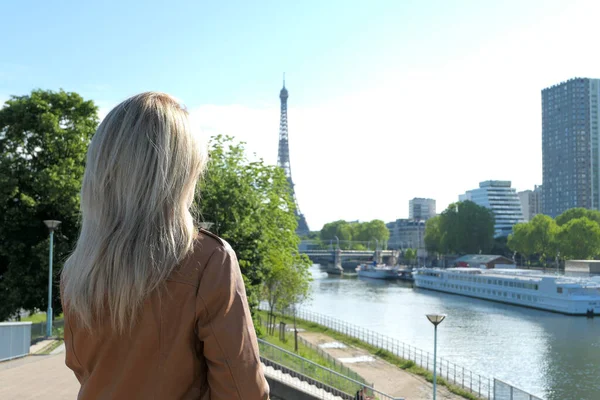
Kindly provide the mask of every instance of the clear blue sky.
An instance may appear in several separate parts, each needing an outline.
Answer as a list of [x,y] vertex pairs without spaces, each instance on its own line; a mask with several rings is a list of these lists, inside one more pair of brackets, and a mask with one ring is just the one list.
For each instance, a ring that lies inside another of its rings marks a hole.
[[[279,92],[282,72],[286,72],[290,98],[290,134],[292,166],[300,206],[313,230],[332,219],[394,219],[407,215],[408,199],[415,197],[438,198],[438,211],[483,179],[509,179],[522,190],[541,183],[540,89],[575,76],[600,77],[597,55],[597,8],[593,2],[551,1],[304,1],[298,2],[260,1],[183,1],[172,2],[158,1],[33,1],[5,2],[2,7],[0,67],[0,102],[13,94],[24,94],[35,88],[73,90],[97,102],[104,112],[128,96],[148,89],[172,93],[197,113],[208,133],[230,133],[248,142],[248,147],[269,162],[276,160]],[[484,152],[501,138],[508,143],[495,149],[511,153],[529,163],[518,168],[483,165],[453,165],[449,152]],[[378,200],[359,193],[381,193]],[[355,191],[347,188],[357,181],[362,182]],[[443,174],[451,170],[451,179]]]

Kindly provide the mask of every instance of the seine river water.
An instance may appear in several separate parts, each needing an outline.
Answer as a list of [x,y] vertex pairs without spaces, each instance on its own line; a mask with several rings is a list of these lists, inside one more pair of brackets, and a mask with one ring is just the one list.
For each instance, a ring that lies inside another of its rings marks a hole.
[[306,309],[341,319],[397,339],[426,351],[433,352],[433,328],[425,316],[429,312],[447,313],[447,319],[438,327],[438,355],[488,377],[500,379],[548,400],[600,400],[600,318],[573,317],[415,288],[404,282],[389,282],[352,277],[329,277],[313,265],[312,299],[304,305]]

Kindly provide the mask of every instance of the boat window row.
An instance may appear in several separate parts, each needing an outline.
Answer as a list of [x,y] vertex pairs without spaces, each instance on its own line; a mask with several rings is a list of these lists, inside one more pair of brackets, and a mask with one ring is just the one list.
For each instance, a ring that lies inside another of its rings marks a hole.
[[510,293],[505,291],[490,289],[484,289],[480,288],[447,283],[442,283],[427,281],[422,282],[425,286],[434,287],[442,287],[448,289],[452,289],[461,291],[469,293],[475,293],[500,297],[533,302],[542,302],[542,300],[535,296],[516,293]]
[[441,274],[439,272],[423,271],[420,273],[427,276],[437,277],[441,277]]
[[456,280],[468,282],[501,286],[512,287],[526,289],[535,290],[539,290],[539,286],[536,284],[525,282],[516,282],[508,280],[485,278],[479,277],[450,275],[450,280]]

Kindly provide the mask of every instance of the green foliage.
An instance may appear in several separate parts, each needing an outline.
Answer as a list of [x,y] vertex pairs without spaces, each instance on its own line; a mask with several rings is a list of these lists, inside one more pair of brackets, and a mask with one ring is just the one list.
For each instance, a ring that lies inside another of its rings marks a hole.
[[429,251],[440,253],[451,252],[461,254],[486,253],[491,249],[494,243],[494,216],[491,210],[469,201],[465,201],[452,204],[440,215],[427,222],[424,240]]
[[509,245],[511,249],[527,257],[535,254],[539,256],[541,262],[545,263],[548,258],[557,257],[559,250],[561,258],[574,259],[583,259],[592,258],[600,255],[600,227],[598,220],[600,213],[596,211],[579,208],[574,208],[566,211],[554,220],[549,216],[537,215],[528,223],[518,224],[513,229],[514,234],[509,237]]
[[410,265],[417,257],[417,253],[416,249],[413,249],[409,248],[404,251],[404,258],[406,262]]
[[433,254],[444,254],[448,250],[443,247],[442,239],[441,241],[442,235],[440,229],[441,214],[427,220],[426,224],[424,240],[427,251]]
[[528,223],[518,223],[513,228],[513,232],[508,238],[508,245],[511,250],[516,252],[526,257],[528,257],[534,254],[534,247],[531,242],[531,225]]
[[76,93],[35,90],[29,96],[12,96],[0,110],[0,296],[0,321],[13,316],[21,308],[28,310],[47,309],[47,299],[49,234],[42,220],[53,219],[62,221],[54,239],[54,276],[53,305],[56,314],[60,313],[58,274],[67,255],[73,247],[79,233],[79,193],[84,169],[87,146],[98,124],[97,108],[92,101],[86,101]]
[[556,223],[558,226],[562,226],[572,220],[584,217],[596,222],[596,223],[600,224],[600,211],[594,210],[590,210],[583,208],[572,208],[564,212],[556,218]]
[[[325,224],[320,232],[320,239],[325,244],[332,241],[336,242],[336,236],[340,242],[340,248],[345,249],[351,249],[355,250],[366,249],[366,244],[370,243],[374,247],[377,240],[381,247],[389,238],[389,231],[383,221],[379,220],[374,220],[367,222],[348,222],[343,220],[340,220]],[[361,243],[349,243],[352,241]]]
[[233,143],[233,138],[218,136],[211,140],[210,161],[196,200],[205,221],[214,223],[210,229],[229,242],[235,250],[244,276],[250,304],[253,310],[261,298],[263,286],[275,281],[277,288],[277,299],[281,298],[283,293],[289,298],[289,287],[293,287],[299,297],[307,287],[309,259],[298,252],[299,238],[295,232],[297,225],[289,185],[282,169],[274,166],[267,165],[262,161],[251,162],[247,159],[243,143]]
[[600,254],[600,226],[596,222],[584,217],[572,219],[564,224],[561,228],[558,234],[558,240],[560,244],[561,255],[569,259],[590,259]]
[[385,224],[382,220],[372,220],[372,221],[361,223],[353,223],[352,225],[354,229],[354,240],[366,242],[376,239],[382,244],[389,239],[390,234]]
[[529,235],[529,243],[534,254],[538,254],[542,262],[549,257],[555,257],[557,250],[556,236],[558,232],[558,227],[555,221],[549,216],[538,214],[529,222],[530,226]]

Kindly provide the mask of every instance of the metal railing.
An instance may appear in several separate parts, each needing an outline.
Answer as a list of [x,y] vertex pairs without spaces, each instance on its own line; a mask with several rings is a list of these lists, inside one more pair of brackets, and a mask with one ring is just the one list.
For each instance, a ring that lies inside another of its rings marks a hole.
[[2,322],[0,325],[0,361],[4,361],[28,355],[30,350],[31,322]]
[[[317,353],[320,357],[326,361],[326,366],[335,371],[343,375],[362,383],[367,386],[374,386],[372,383],[370,384],[362,377],[357,373],[341,363],[340,361],[333,357],[318,346],[314,345],[298,335],[298,345],[299,351],[303,347],[308,349],[313,352]],[[285,336],[285,340],[293,342],[295,340],[293,328],[289,328],[287,324],[283,333]],[[265,328],[269,329],[268,324],[259,317],[259,321]],[[279,331],[277,332],[281,338],[281,327],[274,328]]]
[[[301,309],[296,312],[297,318],[310,322],[313,322],[350,337],[356,338],[377,348],[386,351],[403,359],[408,360],[425,369],[433,372],[433,355],[428,352],[374,331],[348,323],[344,321],[317,313]],[[477,373],[469,369],[454,363],[442,357],[437,357],[437,378],[443,378],[448,382],[484,399],[494,399],[494,380]],[[503,385],[508,385],[514,393],[527,393],[515,387],[502,382]]]
[[497,379],[494,379],[494,400],[542,400],[541,398],[537,397],[515,387],[507,383]]
[[[44,320],[43,322],[33,323],[31,326],[31,342],[33,343],[46,336],[46,323]],[[52,335],[56,337],[63,337],[64,331],[64,319],[58,319],[53,321],[52,326]]]
[[298,342],[303,346],[310,349],[315,352],[320,356],[325,359],[334,366],[332,369],[348,377],[357,381],[361,382],[367,386],[374,387],[374,383],[368,383],[364,378],[354,371],[326,352],[322,348],[311,343],[306,340],[300,336],[298,336]]
[[260,339],[258,339],[261,359],[265,365],[272,366],[277,369],[284,368],[283,372],[294,377],[301,379],[303,378],[311,384],[336,396],[346,399],[353,399],[357,391],[366,388],[368,396],[374,399],[385,400],[403,400],[400,398],[395,398],[366,385],[362,382],[355,380],[279,347]]

